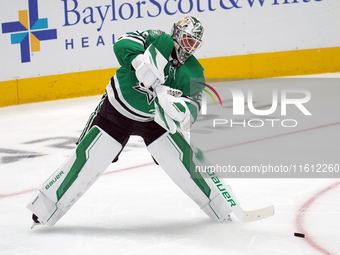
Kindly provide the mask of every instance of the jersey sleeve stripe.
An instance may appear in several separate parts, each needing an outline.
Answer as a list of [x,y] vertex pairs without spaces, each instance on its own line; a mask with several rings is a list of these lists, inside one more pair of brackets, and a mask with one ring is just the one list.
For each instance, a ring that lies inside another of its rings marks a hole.
[[145,49],[146,43],[143,37],[141,37],[133,35],[125,35],[121,36],[118,40],[119,41],[125,39],[131,40],[135,42],[139,43],[143,45],[143,49],[144,47]]

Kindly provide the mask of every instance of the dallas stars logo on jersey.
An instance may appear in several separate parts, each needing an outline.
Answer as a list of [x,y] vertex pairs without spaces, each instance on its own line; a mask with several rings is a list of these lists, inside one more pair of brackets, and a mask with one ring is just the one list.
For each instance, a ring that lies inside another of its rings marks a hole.
[[158,36],[162,35],[162,31],[160,30],[151,30],[150,29],[149,34],[154,36]]
[[144,83],[137,83],[137,85],[138,86],[132,87],[136,90],[141,93],[145,94],[147,98],[147,101],[149,105],[153,102],[155,98],[155,94],[152,88],[147,88],[142,84]]

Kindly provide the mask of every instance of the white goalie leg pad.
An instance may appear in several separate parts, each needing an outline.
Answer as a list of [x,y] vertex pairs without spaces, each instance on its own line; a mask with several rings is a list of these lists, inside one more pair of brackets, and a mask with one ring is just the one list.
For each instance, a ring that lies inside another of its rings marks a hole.
[[174,182],[212,219],[217,222],[223,221],[229,217],[231,210],[226,198],[223,193],[215,183],[213,179],[206,175],[207,178],[202,178],[202,175],[198,172],[193,172],[195,169],[195,155],[190,146],[179,133],[172,134],[166,133],[148,146],[148,150],[163,169]]
[[231,213],[232,212],[230,208],[226,203],[225,198],[218,194],[215,194],[215,197],[211,198],[211,200],[208,204],[201,208],[207,215],[215,221],[218,222],[222,222],[229,218],[229,217]]
[[41,223],[49,226],[53,226],[74,204],[102,174],[122,148],[122,145],[97,126],[93,126],[79,144],[74,152],[65,162],[34,194],[30,202],[26,207],[36,215]]

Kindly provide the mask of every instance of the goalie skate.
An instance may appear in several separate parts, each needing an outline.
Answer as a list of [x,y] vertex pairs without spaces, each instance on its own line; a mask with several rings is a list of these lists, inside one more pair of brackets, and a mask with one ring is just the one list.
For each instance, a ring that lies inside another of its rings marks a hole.
[[42,225],[42,224],[38,219],[38,217],[34,214],[32,214],[32,218],[33,222],[31,228],[32,230],[35,226]]

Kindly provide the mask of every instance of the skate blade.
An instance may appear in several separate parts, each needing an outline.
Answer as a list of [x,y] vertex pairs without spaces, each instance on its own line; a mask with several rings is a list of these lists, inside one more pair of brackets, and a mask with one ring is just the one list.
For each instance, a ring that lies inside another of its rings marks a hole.
[[43,225],[41,223],[37,223],[33,221],[33,223],[31,227],[31,229],[32,229],[37,226],[39,225]]

